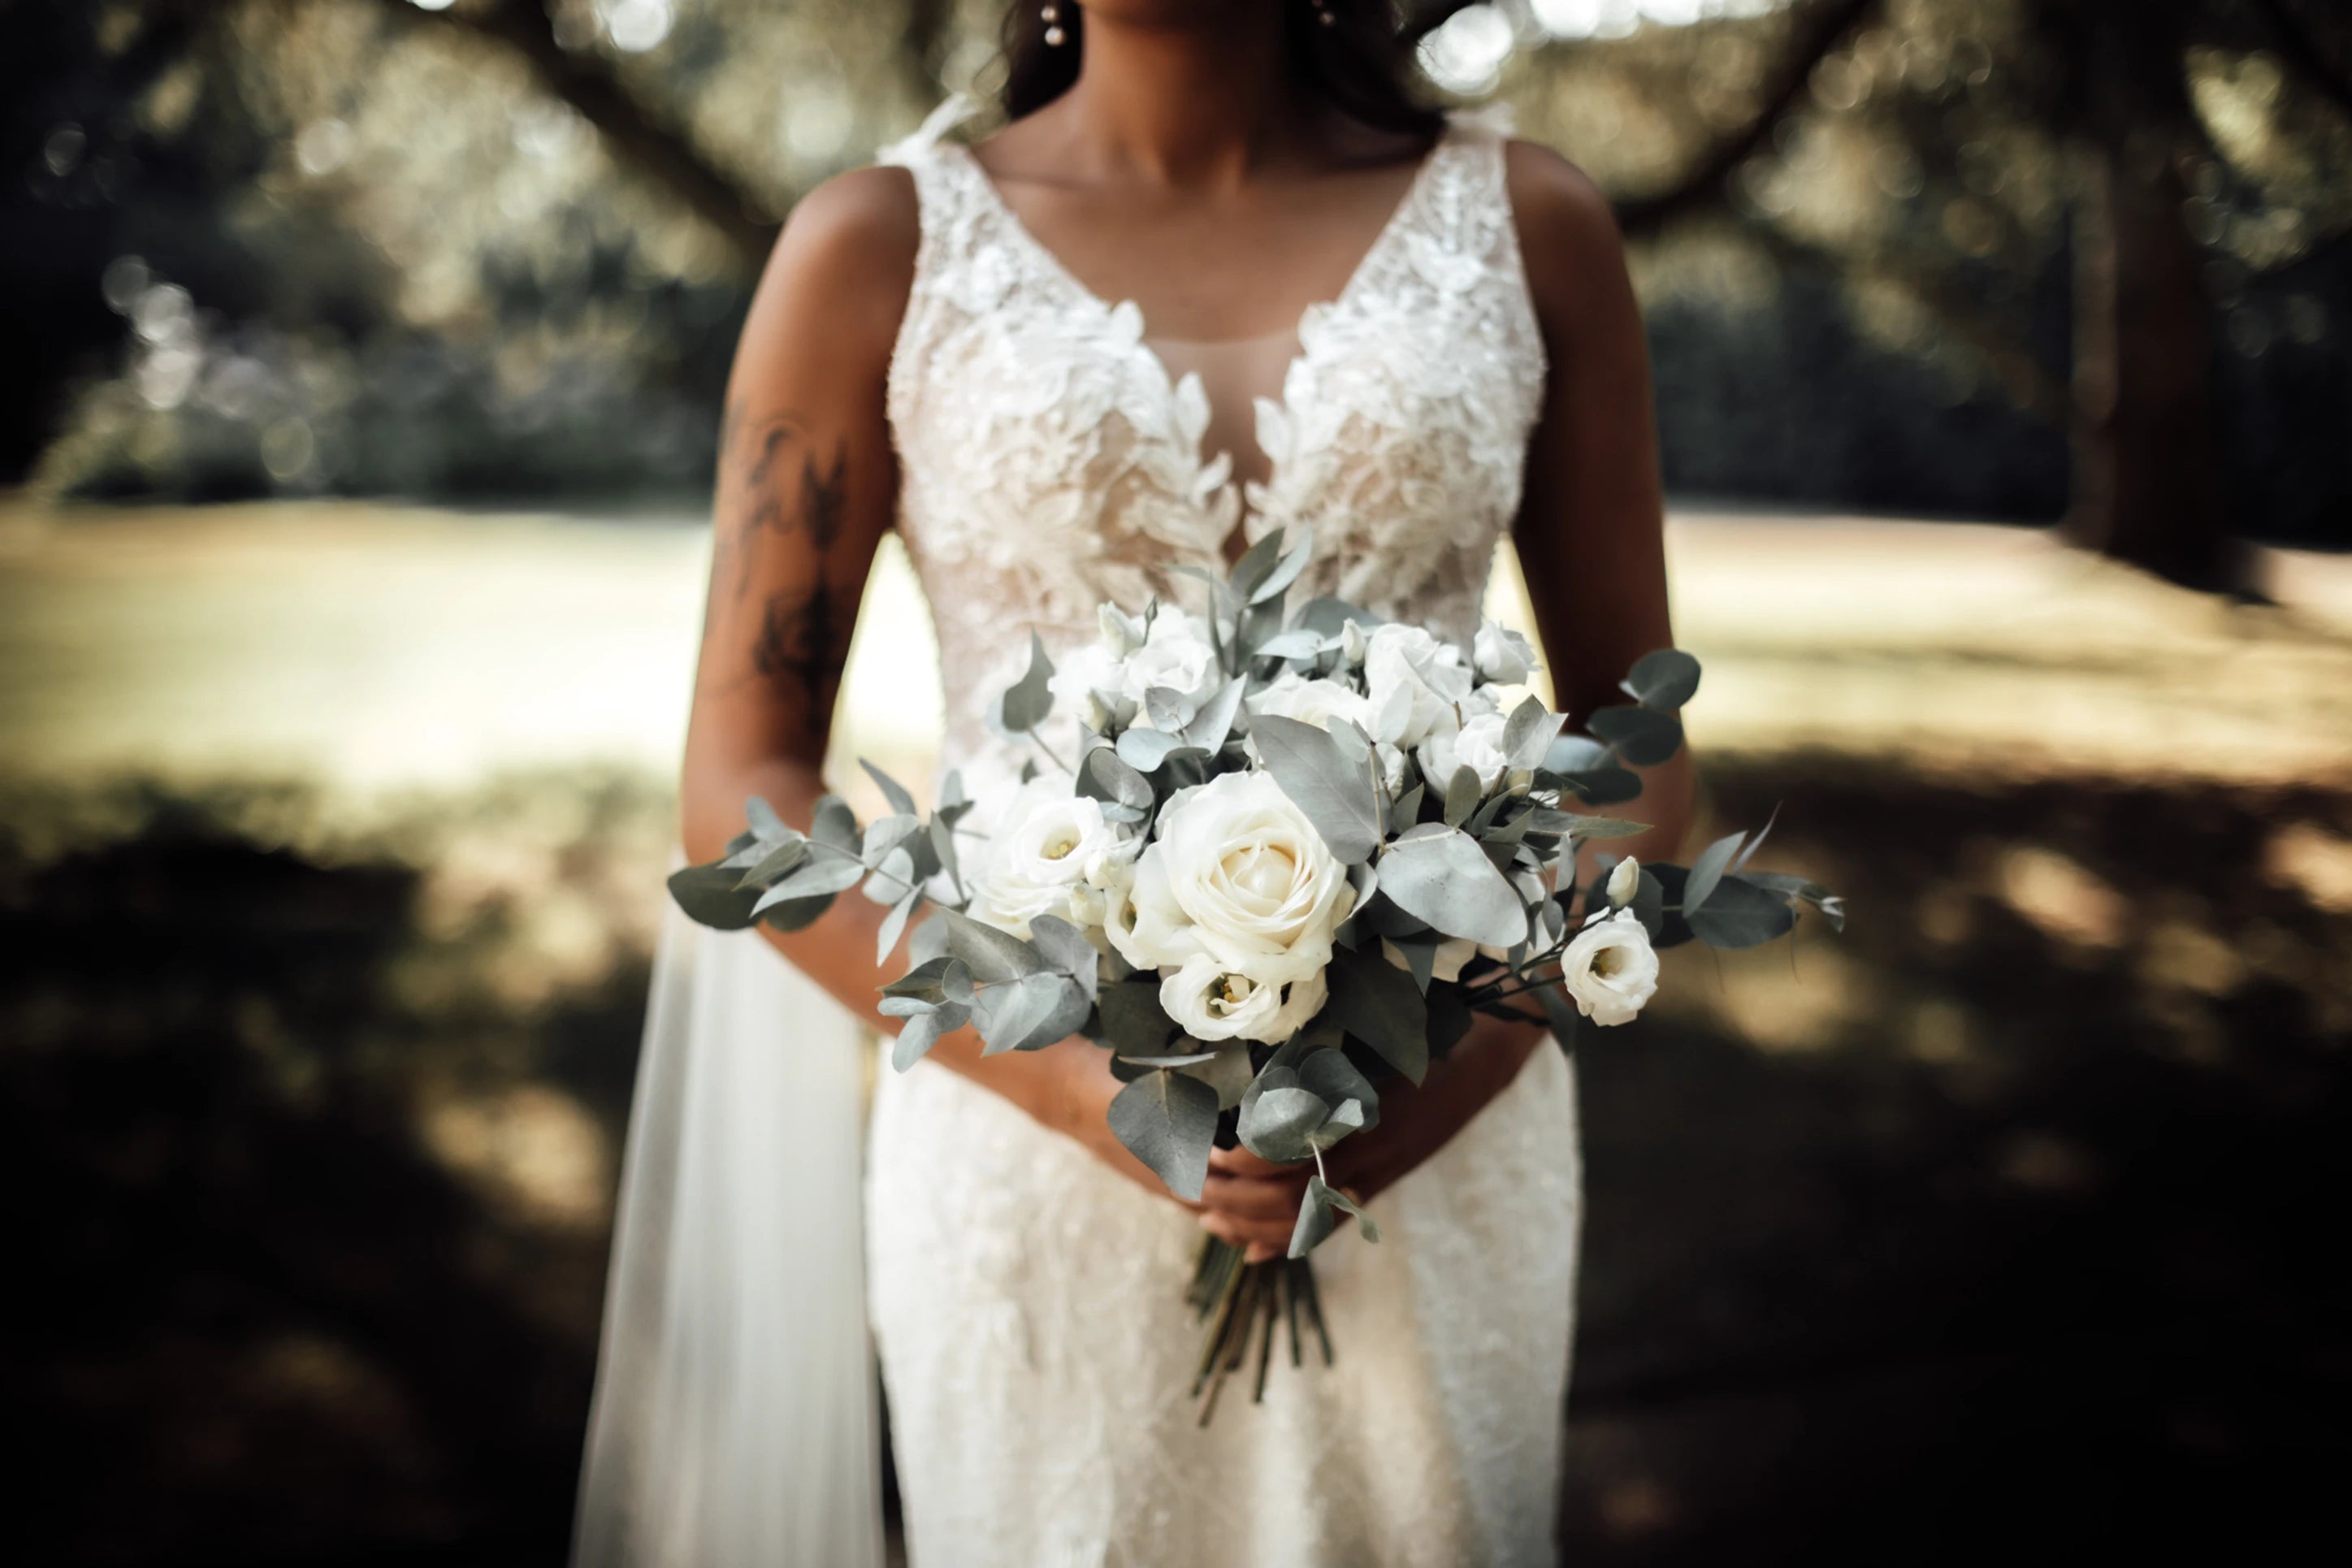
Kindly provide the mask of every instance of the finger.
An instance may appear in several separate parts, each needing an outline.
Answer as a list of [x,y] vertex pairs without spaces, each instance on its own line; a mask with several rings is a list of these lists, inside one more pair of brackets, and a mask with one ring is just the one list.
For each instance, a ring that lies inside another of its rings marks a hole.
[[1287,1180],[1277,1178],[1260,1180],[1220,1175],[1213,1173],[1203,1183],[1202,1207],[1245,1218],[1268,1218],[1295,1215],[1304,1199],[1306,1179]]
[[1202,1228],[1231,1245],[1244,1248],[1263,1247],[1286,1251],[1294,1226],[1292,1223],[1263,1220],[1246,1220],[1212,1211],[1201,1216],[1200,1223]]
[[1211,1170],[1234,1175],[1263,1178],[1271,1175],[1301,1171],[1299,1166],[1280,1164],[1266,1161],[1240,1146],[1231,1149],[1213,1148],[1209,1162]]

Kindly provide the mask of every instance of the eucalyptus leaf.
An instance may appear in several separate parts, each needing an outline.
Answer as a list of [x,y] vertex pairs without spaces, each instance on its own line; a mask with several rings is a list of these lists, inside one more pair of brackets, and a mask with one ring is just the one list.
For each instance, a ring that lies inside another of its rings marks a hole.
[[1286,592],[1303,572],[1312,557],[1313,539],[1311,528],[1302,525],[1286,532],[1296,532],[1296,541],[1258,584],[1247,592],[1248,602],[1255,605],[1268,602]]
[[788,932],[800,931],[812,924],[830,909],[837,895],[834,893],[823,893],[793,900],[764,909],[759,918],[761,923],[775,931]]
[[964,961],[981,983],[1007,981],[1041,971],[1045,963],[1040,954],[1025,941],[952,910],[941,910],[946,924],[947,951]]
[[1295,660],[1311,659],[1326,650],[1328,639],[1320,634],[1307,629],[1297,629],[1284,632],[1269,639],[1255,650],[1254,657]]
[[1332,1191],[1318,1175],[1310,1178],[1304,1195],[1287,1255],[1292,1259],[1302,1258],[1328,1237],[1336,1224]]
[[1311,1158],[1316,1151],[1311,1137],[1330,1114],[1332,1108],[1314,1093],[1299,1086],[1264,1089],[1244,1101],[1236,1131],[1244,1146],[1261,1158],[1276,1163],[1293,1163]]
[[1698,661],[1687,653],[1670,647],[1653,651],[1638,660],[1621,687],[1646,708],[1672,712],[1689,703],[1698,688],[1701,671]]
[[1251,544],[1233,565],[1227,580],[1233,594],[1243,602],[1251,602],[1257,588],[1267,580],[1280,561],[1283,538],[1281,530],[1267,533]]
[[845,801],[835,795],[827,794],[820,797],[814,809],[809,838],[856,856],[861,846],[862,837],[854,813]]
[[886,916],[877,931],[877,963],[885,963],[903,933],[908,920],[923,896],[919,888],[909,891],[894,905]]
[[1570,1047],[1577,1033],[1580,1016],[1561,985],[1556,983],[1538,985],[1536,994],[1549,1020],[1552,1036],[1565,1047]]
[[1786,933],[1794,926],[1796,913],[1784,896],[1734,874],[1723,876],[1702,909],[1685,911],[1685,919],[1693,934],[1708,947],[1731,950],[1757,945]]
[[898,814],[879,818],[866,827],[862,837],[859,856],[864,864],[870,868],[879,867],[889,853],[920,829],[919,819],[911,814]]
[[1148,1056],[1160,1052],[1178,1033],[1178,1026],[1167,1016],[1160,1001],[1158,979],[1150,976],[1101,987],[1097,998],[1098,1022],[1104,1039],[1120,1055]]
[[1362,1206],[1338,1189],[1328,1189],[1328,1195],[1331,1205],[1356,1217],[1364,1238],[1369,1243],[1377,1244],[1381,1239],[1381,1232],[1376,1223]]
[[860,758],[860,766],[876,782],[894,813],[909,816],[919,816],[919,808],[911,793],[868,760]]
[[1380,617],[1335,596],[1321,595],[1308,601],[1295,612],[1289,623],[1294,628],[1312,630],[1327,637],[1338,636],[1344,626],[1351,622],[1369,629],[1381,624]]
[[1333,1020],[1415,1085],[1423,1081],[1429,1060],[1428,1005],[1410,975],[1387,962],[1376,951],[1335,949],[1327,973],[1329,994],[1321,1016]]
[[1361,1129],[1369,1130],[1378,1124],[1379,1095],[1369,1079],[1349,1059],[1343,1050],[1328,1048],[1316,1050],[1302,1058],[1297,1069],[1298,1084],[1328,1104],[1340,1105],[1352,1100],[1360,1105],[1362,1113]]
[[1638,766],[1652,766],[1667,761],[1680,749],[1684,739],[1681,722],[1674,714],[1639,706],[1614,706],[1595,710],[1586,725],[1591,733],[1609,742],[1626,763]]
[[1172,1194],[1187,1201],[1199,1201],[1216,1131],[1219,1096],[1210,1086],[1180,1073],[1161,1069],[1137,1079],[1119,1091],[1108,1109],[1110,1129],[1127,1149],[1161,1178]]
[[1066,976],[1045,970],[985,984],[980,989],[973,1016],[985,1043],[983,1055],[993,1055],[1007,1050],[1042,1048],[1067,1036],[1084,1024],[1092,1008],[1078,983]]
[[1048,684],[1055,669],[1036,633],[1032,631],[1030,664],[1022,679],[1003,693],[997,709],[1003,729],[1011,734],[1031,731],[1051,713],[1053,697]]
[[1350,765],[1331,736],[1314,725],[1284,717],[1262,714],[1252,723],[1252,734],[1268,773],[1316,827],[1335,857],[1345,865],[1367,859],[1381,841],[1382,826],[1378,799],[1368,767]]
[[948,911],[941,908],[916,925],[908,940],[908,955],[911,962],[920,964],[933,958],[943,956],[948,952],[948,928],[945,917]]
[[1361,1101],[1349,1099],[1339,1103],[1317,1129],[1308,1134],[1310,1148],[1317,1152],[1328,1152],[1349,1134],[1364,1129],[1366,1113]]
[[1131,767],[1146,773],[1157,772],[1171,752],[1184,745],[1183,735],[1145,727],[1129,727],[1119,735],[1116,746],[1118,755]]
[[1388,815],[1388,828],[1391,836],[1400,835],[1416,824],[1420,808],[1425,792],[1423,784],[1415,784],[1393,801]]
[[780,841],[762,843],[755,847],[760,852],[758,858],[744,868],[736,885],[739,889],[763,888],[772,884],[798,865],[811,854],[807,838],[793,831],[789,837]]
[[1247,681],[1237,676],[1228,680],[1203,702],[1184,731],[1185,742],[1213,755],[1223,746],[1240,711]]
[[1229,1047],[1208,1054],[1204,1059],[1197,1059],[1176,1069],[1206,1084],[1217,1093],[1220,1111],[1237,1108],[1253,1080],[1248,1051],[1245,1047]]
[[883,985],[880,989],[885,997],[908,997],[936,1003],[947,998],[941,980],[951,966],[956,966],[961,962],[942,954],[926,960],[898,979]]
[[1643,792],[1640,777],[1627,768],[1612,766],[1568,773],[1539,775],[1555,781],[1558,786],[1573,791],[1586,804],[1593,805],[1616,805],[1637,798]]
[[956,1005],[945,1005],[909,1019],[901,1029],[893,1045],[892,1061],[895,1070],[906,1071],[924,1056],[940,1037],[963,1026],[970,1019],[967,1010]]
[[856,857],[830,853],[818,855],[763,891],[753,907],[756,912],[762,912],[781,903],[839,892],[854,886],[865,877],[867,868]]
[[1529,696],[1512,710],[1506,722],[1502,745],[1510,767],[1533,769],[1541,763],[1565,721],[1565,716],[1548,710],[1539,699]]
[[1144,694],[1144,709],[1157,729],[1171,734],[1181,734],[1196,710],[1180,693],[1170,688],[1150,687]]
[[1087,752],[1079,768],[1078,793],[1139,811],[1149,811],[1155,800],[1151,785],[1143,773],[1121,759],[1116,750],[1109,746],[1097,746]]
[[1079,927],[1059,917],[1041,914],[1031,921],[1031,942],[1050,968],[1076,981],[1091,1002],[1097,994],[1099,953]]
[[1695,858],[1688,871],[1680,902],[1682,912],[1686,920],[1706,904],[1730,860],[1745,838],[1745,833],[1735,832],[1710,844]]
[[1519,896],[1474,838],[1448,828],[1438,833],[1399,840],[1378,862],[1383,894],[1393,903],[1442,933],[1492,946],[1507,947],[1526,940],[1527,914]]
[[1465,765],[1458,765],[1445,784],[1443,822],[1446,827],[1460,828],[1479,807],[1482,786],[1475,772]]
[[667,878],[667,889],[682,911],[699,924],[721,930],[740,930],[754,923],[759,892],[739,888],[737,877],[716,863],[683,868]]
[[784,823],[770,803],[763,796],[752,795],[746,800],[746,816],[749,826],[759,839],[768,840],[792,834],[793,830]]

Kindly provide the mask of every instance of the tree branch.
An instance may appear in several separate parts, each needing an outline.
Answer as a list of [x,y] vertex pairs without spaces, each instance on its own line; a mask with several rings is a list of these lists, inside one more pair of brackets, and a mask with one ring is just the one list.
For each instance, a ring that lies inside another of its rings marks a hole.
[[1797,28],[1796,38],[1765,91],[1763,105],[1743,127],[1722,139],[1674,186],[1659,194],[1616,202],[1619,226],[1630,237],[1651,237],[1675,218],[1721,201],[1725,181],[1765,143],[1781,120],[1790,111],[1820,63],[1876,9],[1881,0],[1826,0]]
[[684,127],[634,95],[599,55],[567,50],[558,42],[550,15],[541,0],[478,0],[437,11],[422,11],[405,0],[379,0],[379,4],[421,24],[453,26],[495,41],[522,58],[548,92],[566,102],[596,130],[614,156],[681,201],[720,237],[740,271],[756,275],[774,240],[778,226],[754,212],[745,185],[702,153]]

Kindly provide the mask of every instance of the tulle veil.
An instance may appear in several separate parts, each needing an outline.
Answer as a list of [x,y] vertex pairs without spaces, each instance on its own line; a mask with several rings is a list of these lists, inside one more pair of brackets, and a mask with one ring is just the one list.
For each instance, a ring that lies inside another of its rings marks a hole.
[[578,1568],[878,1568],[883,1560],[877,1379],[866,1310],[861,1204],[863,1081],[869,1055],[862,1025],[753,931],[721,932],[697,925],[665,899],[621,1179],[595,1386],[577,1503],[572,1562]]

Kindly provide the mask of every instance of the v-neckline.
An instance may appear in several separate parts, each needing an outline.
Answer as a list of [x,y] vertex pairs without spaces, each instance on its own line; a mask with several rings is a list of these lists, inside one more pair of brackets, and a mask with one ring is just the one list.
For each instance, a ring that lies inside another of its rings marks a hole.
[[[1139,329],[1135,349],[1152,363],[1172,405],[1178,398],[1182,378],[1171,374],[1167,361],[1152,342],[1147,316],[1133,297],[1111,301],[1082,280],[1024,221],[968,144],[950,141],[943,144],[962,162],[983,198],[1008,231],[1065,292],[1106,319],[1124,310],[1132,311]],[[1375,264],[1402,234],[1454,132],[1451,121],[1443,126],[1416,164],[1404,191],[1339,289],[1329,300],[1311,301],[1301,310],[1291,332],[1295,344],[1272,398],[1253,397],[1253,405],[1270,401],[1296,426],[1289,394],[1294,374],[1310,356],[1307,330],[1318,318],[1349,304]],[[1223,566],[1234,559],[1228,547],[1237,536],[1247,546],[1252,512],[1244,506],[1228,534],[1206,542],[1206,551]],[[1266,450],[1260,434],[1259,447],[1268,460],[1267,474],[1260,488],[1271,492],[1281,474],[1282,454]],[[1191,456],[1197,468],[1204,468],[1196,438]]]

